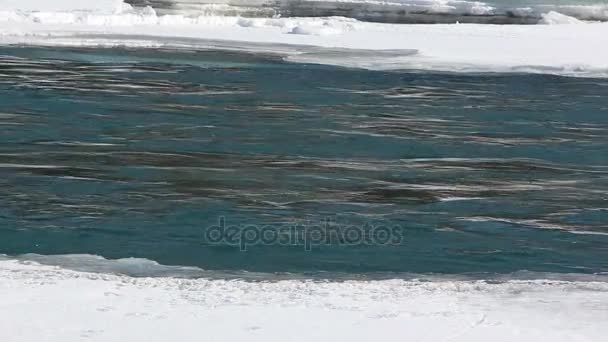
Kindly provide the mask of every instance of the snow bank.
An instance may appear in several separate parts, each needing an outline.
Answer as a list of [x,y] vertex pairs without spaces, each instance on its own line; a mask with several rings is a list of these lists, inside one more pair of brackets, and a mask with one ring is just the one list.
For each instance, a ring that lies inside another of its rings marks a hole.
[[551,25],[558,24],[581,24],[582,22],[576,18],[565,15],[562,14],[554,11],[550,12],[542,15],[542,18],[540,22],[543,24]]
[[47,341],[143,341],[237,341],[360,341],[383,340],[456,341],[601,341],[608,333],[608,284],[600,282],[572,282],[544,280],[491,283],[480,281],[447,281],[429,282],[396,280],[370,281],[317,282],[302,280],[287,280],[268,282],[228,280],[158,278],[134,278],[116,275],[79,272],[35,263],[5,259],[0,261],[0,338],[13,342],[42,340]]
[[[368,23],[342,17],[310,18],[247,18],[227,16],[208,16],[160,15],[151,7],[134,7],[123,4],[117,8],[115,2],[106,2],[104,10],[32,11],[0,11],[0,44],[28,44],[58,46],[117,46],[180,48],[214,48],[280,54],[289,61],[386,70],[403,69],[429,70],[447,72],[526,72],[587,77],[608,77],[608,45],[600,44],[608,34],[608,23],[587,23],[576,25],[491,25],[471,24],[405,25]],[[574,19],[552,11],[543,18],[544,23],[579,23]],[[341,58],[335,58],[335,50],[340,50]],[[329,49],[325,53],[319,49]]]

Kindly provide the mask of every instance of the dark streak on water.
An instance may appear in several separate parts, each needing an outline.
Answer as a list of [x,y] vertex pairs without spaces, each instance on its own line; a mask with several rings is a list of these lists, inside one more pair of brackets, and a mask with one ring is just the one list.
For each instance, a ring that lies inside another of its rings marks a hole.
[[[158,50],[4,48],[0,50],[0,254],[36,253],[43,254],[88,253],[114,258],[134,256],[152,259],[166,264],[191,265],[213,270],[245,270],[265,272],[331,272],[504,273],[525,270],[541,272],[595,273],[608,271],[608,81],[536,75],[460,75],[378,72],[286,63],[261,56],[202,51],[176,52]],[[400,246],[321,246],[308,253],[302,247],[254,246],[245,254],[234,247],[205,244],[202,229],[216,223],[219,216],[226,216],[230,224],[286,224],[331,219],[337,224],[389,224],[402,226],[406,242]]]

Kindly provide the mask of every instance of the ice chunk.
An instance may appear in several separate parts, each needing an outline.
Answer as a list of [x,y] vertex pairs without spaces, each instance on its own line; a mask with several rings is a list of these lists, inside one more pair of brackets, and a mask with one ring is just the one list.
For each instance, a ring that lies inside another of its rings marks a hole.
[[554,11],[550,11],[550,12],[542,15],[542,19],[540,21],[541,24],[553,25],[558,24],[579,24],[583,23],[583,22],[573,17],[562,14]]

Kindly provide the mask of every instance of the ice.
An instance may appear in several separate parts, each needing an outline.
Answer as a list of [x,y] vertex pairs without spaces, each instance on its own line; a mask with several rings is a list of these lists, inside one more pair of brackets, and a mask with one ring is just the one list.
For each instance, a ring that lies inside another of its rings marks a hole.
[[565,15],[562,14],[554,11],[550,12],[542,15],[541,23],[544,24],[552,25],[557,24],[581,24],[582,22],[576,18]]

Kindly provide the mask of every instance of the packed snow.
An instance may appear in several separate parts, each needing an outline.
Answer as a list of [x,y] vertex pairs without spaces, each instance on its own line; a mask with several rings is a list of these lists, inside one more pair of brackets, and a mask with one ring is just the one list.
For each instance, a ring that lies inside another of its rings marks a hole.
[[133,278],[128,276],[74,271],[55,266],[46,266],[35,262],[3,258],[0,262],[0,339],[11,342],[48,341],[179,341],[203,340],[208,341],[346,341],[397,340],[470,342],[479,341],[599,341],[608,335],[608,284],[603,282],[542,280],[514,281],[490,283],[482,281],[412,281],[400,280],[370,281],[319,281],[303,280],[257,281],[165,278]]

